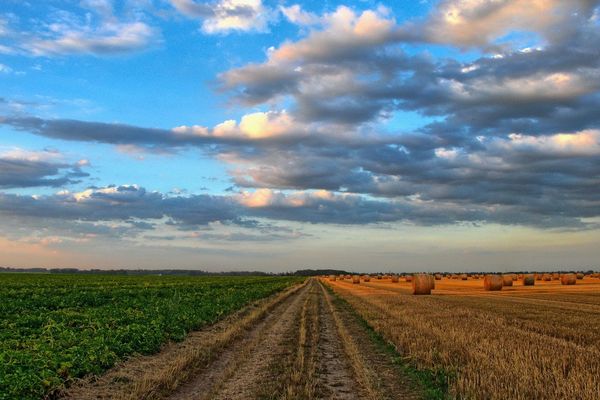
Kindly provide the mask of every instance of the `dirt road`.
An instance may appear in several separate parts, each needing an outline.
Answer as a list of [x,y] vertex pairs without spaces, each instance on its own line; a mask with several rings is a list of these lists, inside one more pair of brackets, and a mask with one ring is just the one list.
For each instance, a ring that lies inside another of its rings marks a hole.
[[[192,337],[190,343],[165,352],[195,351],[205,355],[185,368],[170,369],[169,363],[178,363],[182,356],[163,354],[121,366],[120,371],[71,392],[71,398],[111,399],[144,398],[180,400],[225,399],[414,399],[421,398],[408,379],[392,363],[390,357],[373,343],[364,327],[348,307],[334,298],[317,279],[310,279],[307,284],[275,299],[242,328],[215,347],[216,339],[207,340],[200,332],[200,339]],[[149,374],[151,368],[164,371],[180,371],[178,379],[172,379],[177,372],[172,372],[167,384]],[[216,330],[221,338],[233,326],[222,326]],[[242,324],[245,318],[236,318],[224,324]],[[200,351],[201,346],[213,348]],[[128,376],[125,380],[115,377]],[[120,385],[119,393],[114,391]]]
[[210,399],[262,399],[267,398],[290,399],[396,399],[418,398],[408,387],[406,378],[399,377],[387,356],[377,351],[362,327],[351,313],[335,304],[332,297],[317,280],[313,279],[295,295],[291,296],[274,309],[242,339],[224,351],[216,362],[184,385],[169,398],[173,400]]

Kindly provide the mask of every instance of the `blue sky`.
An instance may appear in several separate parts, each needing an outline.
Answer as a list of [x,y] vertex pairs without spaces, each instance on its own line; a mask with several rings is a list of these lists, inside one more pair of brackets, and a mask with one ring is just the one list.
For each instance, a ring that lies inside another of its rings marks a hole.
[[87,0],[32,2],[9,0],[0,5],[0,227],[0,264],[19,266],[148,267],[287,270],[309,266],[398,271],[456,269],[479,270],[595,266],[600,217],[600,115],[599,9],[597,1],[546,2],[457,0],[377,2],[306,2],[255,0]]

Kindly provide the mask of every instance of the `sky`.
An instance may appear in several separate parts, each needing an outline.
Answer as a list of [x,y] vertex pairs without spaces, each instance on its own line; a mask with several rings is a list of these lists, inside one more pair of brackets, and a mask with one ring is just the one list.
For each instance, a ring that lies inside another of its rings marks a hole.
[[301,268],[342,268],[366,271],[495,271],[599,268],[600,228],[600,0],[295,1],[281,0],[3,0],[0,6],[0,267],[179,268],[214,271],[233,270],[290,271]]

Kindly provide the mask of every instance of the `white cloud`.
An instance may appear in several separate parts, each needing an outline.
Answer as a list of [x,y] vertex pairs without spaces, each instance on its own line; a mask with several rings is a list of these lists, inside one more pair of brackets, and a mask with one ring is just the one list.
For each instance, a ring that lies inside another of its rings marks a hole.
[[17,147],[13,147],[0,152],[0,158],[4,159],[17,160],[23,160],[33,162],[42,162],[63,161],[63,155],[56,151],[32,151]]
[[321,19],[316,15],[312,13],[304,11],[298,4],[287,7],[281,6],[280,10],[287,20],[294,24],[304,26],[317,24],[321,22]]
[[265,113],[260,112],[246,115],[241,120],[239,126],[240,131],[246,136],[250,138],[264,138],[280,136],[290,132],[293,127],[292,119],[287,113],[283,112],[279,113],[271,112]]
[[142,13],[135,13],[126,18],[120,18],[114,13],[112,2],[108,0],[83,0],[78,3],[81,8],[78,12],[62,10],[47,15],[44,20],[35,19],[26,27],[20,25],[18,20],[11,21],[12,26],[6,21],[0,21],[0,36],[5,32],[10,32],[10,41],[0,46],[0,53],[15,54],[23,54],[35,56],[46,56],[80,54],[107,55],[134,51],[146,48],[155,43],[159,40],[159,32],[142,20]]
[[85,8],[89,9],[95,12],[103,17],[108,19],[112,18],[113,12],[113,5],[111,0],[81,0],[81,6]]
[[59,192],[63,197],[72,198],[77,202],[92,201],[99,197],[100,197],[104,200],[119,202],[139,199],[140,198],[146,195],[146,191],[135,184],[133,185],[126,185],[107,187],[95,189],[89,189],[79,192],[71,193],[67,191]]
[[263,139],[302,134],[306,133],[305,129],[292,118],[287,112],[283,111],[278,112],[271,111],[267,112],[257,112],[244,115],[240,120],[239,124],[234,120],[227,120],[217,125],[212,129],[202,126],[197,125],[189,126],[180,126],[172,129],[175,134],[180,135],[206,137],[255,139]]
[[202,20],[202,32],[209,34],[228,33],[234,31],[257,31],[262,32],[267,30],[269,24],[274,18],[276,14],[269,8],[264,6],[261,0],[219,0],[213,3],[199,3],[193,0],[171,0],[171,4],[181,13],[191,18],[198,18]]
[[0,73],[8,74],[13,72],[12,68],[4,64],[0,63]]
[[[457,100],[475,102],[494,99],[504,99],[537,101],[563,99],[568,99],[594,92],[600,88],[600,71],[591,69],[582,69],[578,71],[567,72],[537,73],[522,77],[499,79],[493,76],[473,79],[465,82],[460,82],[456,80],[441,80],[440,85],[447,88]],[[463,73],[474,71],[469,66]]]
[[313,32],[305,39],[292,43],[284,43],[278,48],[269,52],[269,63],[275,64],[279,63],[294,62],[305,59],[315,59],[334,58],[345,52],[356,51],[361,48],[380,45],[393,40],[396,27],[394,20],[388,18],[379,11],[368,10],[358,14],[348,7],[340,6],[332,13],[326,14],[321,18],[324,26],[324,30]]
[[594,129],[571,133],[563,133],[541,136],[533,136],[518,134],[510,134],[508,140],[497,139],[493,145],[507,150],[526,151],[533,151],[549,155],[562,156],[600,156],[600,130]]
[[486,46],[512,32],[528,32],[538,34],[547,39],[553,40],[569,32],[569,24],[577,24],[580,17],[587,15],[593,10],[593,2],[585,0],[575,0],[569,1],[557,0],[445,0],[438,5],[422,26],[423,30],[430,39],[437,42],[455,44],[461,46]]
[[130,23],[110,23],[97,28],[85,28],[65,27],[61,34],[50,39],[34,38],[24,43],[22,47],[35,56],[77,54],[104,54],[121,53],[141,49],[151,44],[156,35],[155,31],[149,26],[142,22],[134,22]]
[[261,0],[221,0],[214,9],[214,16],[205,19],[202,25],[202,30],[206,33],[212,34],[217,33],[224,33],[232,31],[265,31],[271,18],[271,11],[264,7]]
[[436,148],[434,151],[436,156],[439,158],[442,158],[450,160],[454,160],[459,154],[459,149],[455,148],[448,149],[444,148]]
[[353,194],[336,193],[326,190],[321,190],[295,191],[288,193],[272,189],[262,188],[251,192],[245,191],[239,194],[237,198],[238,202],[243,205],[250,208],[279,207],[291,208],[300,207],[305,207],[321,201],[342,202],[348,199],[358,199],[361,197]]

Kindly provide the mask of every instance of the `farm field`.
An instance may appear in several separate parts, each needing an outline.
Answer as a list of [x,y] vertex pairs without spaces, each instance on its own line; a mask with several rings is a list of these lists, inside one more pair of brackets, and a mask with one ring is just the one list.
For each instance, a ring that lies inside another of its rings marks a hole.
[[600,318],[600,279],[585,278],[568,287],[557,281],[536,281],[534,286],[522,286],[519,280],[497,292],[484,291],[483,280],[437,279],[431,296],[412,296],[411,282],[374,279],[353,284],[352,279],[248,277],[192,277],[2,274],[2,326],[0,399],[164,399],[175,400],[242,399],[463,399],[600,399]]
[[484,291],[482,279],[464,281],[444,278],[435,282],[436,286],[431,296],[412,296],[410,282],[372,279],[355,284],[350,280],[322,280],[345,300],[378,332],[416,367],[436,372],[446,377],[450,397],[475,399],[600,399],[600,279],[586,277],[573,286],[562,286],[559,281],[536,281],[534,286],[524,286],[518,282],[497,292]]
[[198,277],[39,274],[0,274],[0,399],[38,399],[57,392],[75,379],[90,374],[99,374],[132,354],[155,354],[167,341],[180,341],[191,331],[213,323],[252,302],[273,294],[299,282],[301,278],[279,277]]

